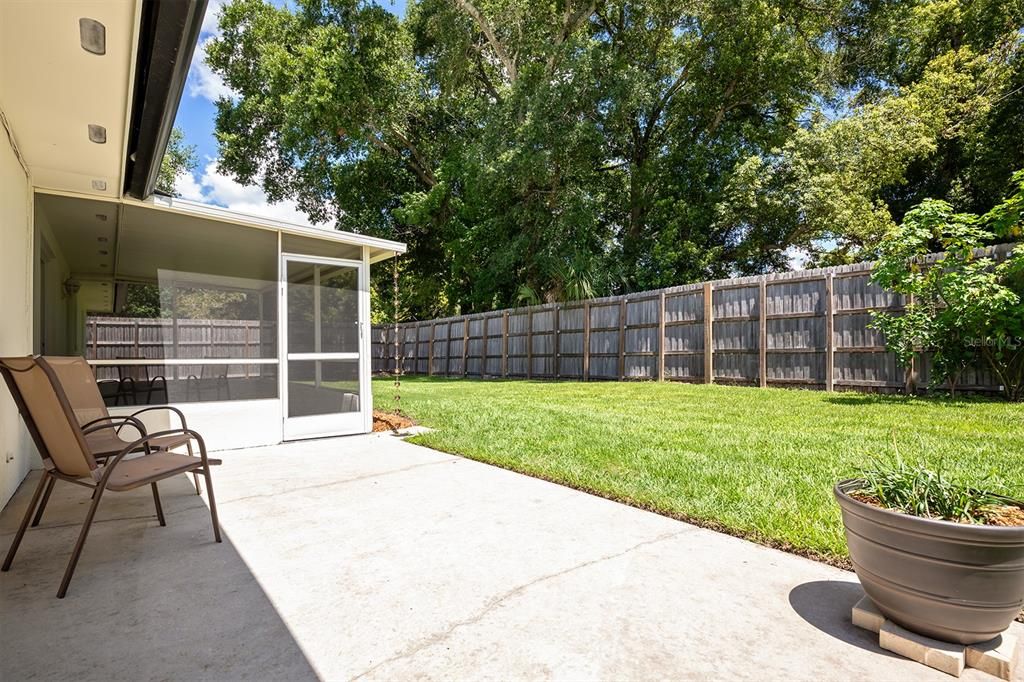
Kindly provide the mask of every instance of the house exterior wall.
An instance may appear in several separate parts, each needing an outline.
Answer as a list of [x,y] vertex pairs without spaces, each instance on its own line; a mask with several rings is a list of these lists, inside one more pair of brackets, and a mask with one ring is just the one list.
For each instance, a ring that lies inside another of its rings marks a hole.
[[43,212],[33,211],[34,234],[33,259],[33,298],[34,321],[33,352],[46,355],[65,355],[72,354],[74,346],[69,336],[69,316],[73,313],[75,299],[64,291],[64,283],[71,275],[65,256]]
[[[7,135],[0,128],[0,245],[0,356],[26,355],[32,352],[33,305],[33,217],[31,183],[10,144]],[[33,464],[34,450],[14,403],[5,386],[0,392],[0,509],[6,504]]]

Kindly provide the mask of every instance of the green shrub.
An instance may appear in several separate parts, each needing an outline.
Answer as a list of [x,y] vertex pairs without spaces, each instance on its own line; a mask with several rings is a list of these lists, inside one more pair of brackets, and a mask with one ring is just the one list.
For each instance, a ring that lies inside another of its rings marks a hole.
[[[923,351],[932,352],[934,385],[948,380],[954,388],[961,372],[970,365],[985,365],[998,377],[1006,398],[1016,401],[1024,398],[1024,246],[1017,246],[1004,260],[978,254],[981,247],[1022,237],[1024,203],[1024,170],[1014,174],[1015,193],[983,216],[955,212],[946,201],[927,199],[907,213],[902,224],[890,232],[879,247],[880,254],[871,274],[877,284],[909,297],[903,314],[873,313],[872,326],[884,333],[887,346],[905,366]],[[944,252],[937,264],[926,263],[923,256],[934,251]]]

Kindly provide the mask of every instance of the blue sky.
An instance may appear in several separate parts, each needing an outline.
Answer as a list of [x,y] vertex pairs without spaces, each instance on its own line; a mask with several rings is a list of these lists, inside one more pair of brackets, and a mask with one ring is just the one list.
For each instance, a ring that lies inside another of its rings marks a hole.
[[[218,172],[216,166],[218,150],[214,135],[216,111],[215,100],[221,96],[231,96],[231,92],[203,62],[206,44],[217,34],[217,15],[227,0],[209,0],[207,12],[174,124],[183,131],[186,143],[195,147],[199,163],[194,173],[178,178],[176,189],[184,198],[217,205],[239,211],[302,223],[308,223],[306,216],[298,211],[292,202],[287,201],[271,205],[258,187],[245,187]],[[380,5],[400,16],[404,14],[406,0],[380,0]],[[280,6],[289,4],[287,0],[270,0]]]

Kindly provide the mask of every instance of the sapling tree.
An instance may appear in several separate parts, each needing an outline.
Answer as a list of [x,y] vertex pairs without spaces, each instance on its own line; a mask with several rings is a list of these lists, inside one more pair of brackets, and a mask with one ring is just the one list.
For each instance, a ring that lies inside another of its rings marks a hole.
[[[900,225],[892,229],[883,241],[872,277],[877,284],[908,297],[905,313],[898,315],[881,312],[874,313],[872,325],[884,333],[887,346],[904,365],[923,352],[933,353],[933,385],[948,381],[953,387],[964,368],[977,364],[987,366],[997,378],[1007,399],[1018,402],[1024,395],[1024,244],[1014,248],[1003,258],[979,250],[987,245],[1019,239],[1022,231],[1022,210],[1024,206],[1024,171],[1018,171],[1013,178],[1015,193],[984,215],[955,212],[946,201],[927,199],[908,212]],[[932,262],[924,257],[935,250],[944,254]]]

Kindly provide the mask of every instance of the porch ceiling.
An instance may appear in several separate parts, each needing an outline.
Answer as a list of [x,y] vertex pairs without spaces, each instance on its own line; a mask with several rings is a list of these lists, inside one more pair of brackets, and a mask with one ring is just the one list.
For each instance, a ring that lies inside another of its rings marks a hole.
[[276,235],[271,232],[215,222],[184,215],[157,211],[132,205],[124,205],[122,210],[117,248],[116,275],[118,279],[149,281],[159,269],[183,273],[212,273],[220,276],[269,281],[277,281]]
[[[8,0],[0,3],[0,103],[13,129],[17,144],[30,169],[34,186],[116,198],[121,192],[131,78],[137,5],[135,1],[94,0],[21,2]],[[82,48],[79,26],[79,18],[95,19],[105,26],[106,54],[93,54]],[[106,130],[106,142],[100,145],[89,140],[88,125],[102,125]],[[92,181],[106,182],[106,189],[95,189]]]
[[104,201],[85,198],[56,196],[36,193],[35,219],[45,232],[48,227],[73,276],[92,279],[109,280],[113,277],[115,262],[114,258],[120,205],[115,201]]
[[284,250],[336,258],[360,259],[362,246],[369,248],[371,263],[405,252],[405,244],[327,229],[300,226],[236,213],[215,207],[167,199],[150,202],[141,202],[128,199],[102,200],[60,194],[36,193],[36,217],[52,234],[73,276],[86,280],[105,281],[121,280],[154,281],[158,270],[186,273],[210,273],[224,276],[269,281],[277,281],[277,233],[282,233]]

